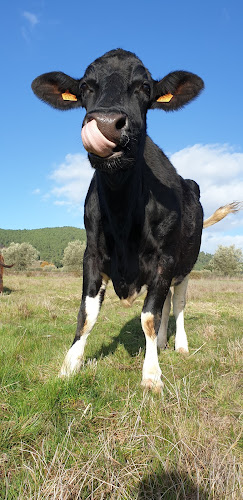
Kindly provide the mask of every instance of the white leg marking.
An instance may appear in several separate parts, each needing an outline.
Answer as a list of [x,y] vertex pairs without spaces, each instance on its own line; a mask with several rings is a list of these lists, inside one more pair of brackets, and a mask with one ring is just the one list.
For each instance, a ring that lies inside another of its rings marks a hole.
[[98,314],[100,309],[100,293],[102,289],[102,286],[99,292],[95,298],[94,298],[87,296],[85,302],[86,319],[85,326],[85,333],[86,331],[90,332],[94,325],[97,319]]
[[145,388],[151,389],[156,392],[160,392],[163,385],[161,379],[161,372],[158,361],[157,346],[157,337],[155,333],[154,326],[154,318],[152,313],[149,312],[141,314],[141,321],[143,330],[145,335],[146,343],[146,351],[144,363],[143,367],[142,382],[142,386]]
[[157,345],[158,349],[163,349],[166,347],[167,341],[167,332],[169,317],[171,305],[171,291],[169,290],[168,294],[164,303],[163,309],[162,312],[162,317],[160,327],[158,332]]
[[175,316],[176,322],[175,350],[181,352],[188,352],[188,347],[187,336],[184,327],[184,309],[186,302],[186,293],[188,282],[188,277],[186,277],[180,285],[174,287],[173,304],[173,312]]
[[82,366],[84,349],[88,335],[88,333],[84,333],[79,340],[74,343],[71,347],[68,352],[65,358],[59,374],[59,377],[68,377],[78,372]]
[[88,296],[86,297],[85,302],[85,306],[86,318],[84,326],[81,335],[80,339],[75,342],[71,347],[68,352],[64,360],[59,376],[62,377],[68,377],[75,373],[79,371],[82,365],[83,359],[84,349],[88,336],[92,329],[96,321],[100,308],[100,295],[102,291],[106,288],[106,283],[103,279],[102,285],[97,296],[93,298]]

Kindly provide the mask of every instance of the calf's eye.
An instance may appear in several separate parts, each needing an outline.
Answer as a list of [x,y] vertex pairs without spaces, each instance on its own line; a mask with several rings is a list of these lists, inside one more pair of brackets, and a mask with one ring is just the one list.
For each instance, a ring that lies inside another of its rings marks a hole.
[[87,93],[92,93],[94,90],[95,86],[92,85],[94,84],[85,83],[87,82],[82,82],[80,86],[81,91],[84,93],[89,92]]
[[145,95],[150,96],[150,87],[149,83],[145,82],[142,84],[142,90],[147,94]]
[[88,84],[87,86],[86,82],[84,82],[80,85],[80,89],[84,92],[88,89]]

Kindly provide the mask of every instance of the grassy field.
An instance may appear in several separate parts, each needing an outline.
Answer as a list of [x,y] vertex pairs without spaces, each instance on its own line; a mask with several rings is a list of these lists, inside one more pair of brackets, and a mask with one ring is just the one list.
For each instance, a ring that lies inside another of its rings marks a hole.
[[242,498],[240,465],[241,461],[242,371],[242,353],[243,311],[242,302],[243,280],[190,280],[185,319],[190,349],[190,355],[184,358],[173,350],[175,321],[171,315],[169,326],[169,348],[159,355],[165,389],[161,396],[143,392],[140,387],[144,350],[144,339],[140,324],[140,315],[143,299],[138,299],[132,309],[122,309],[110,286],[97,323],[87,342],[85,363],[81,373],[67,381],[59,380],[57,375],[65,353],[73,339],[81,292],[81,279],[59,273],[44,276],[4,275],[5,290],[0,299],[1,388],[0,397],[1,444],[0,449],[0,499],[17,499],[108,500],[238,499]]

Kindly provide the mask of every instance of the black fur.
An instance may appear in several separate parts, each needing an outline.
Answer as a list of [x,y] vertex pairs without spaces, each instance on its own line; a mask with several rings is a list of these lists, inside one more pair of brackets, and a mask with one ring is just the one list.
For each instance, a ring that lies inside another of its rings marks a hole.
[[[62,73],[50,73],[37,78],[33,84],[33,89],[37,96],[59,109],[68,109],[79,106],[85,107],[88,113],[122,113],[127,116],[128,124],[121,132],[119,147],[122,154],[104,158],[89,154],[90,163],[96,170],[88,192],[85,204],[85,225],[87,233],[87,246],[84,258],[84,274],[83,295],[75,340],[79,339],[85,319],[84,302],[86,296],[95,297],[100,289],[103,275],[107,275],[112,281],[118,297],[125,299],[146,284],[148,291],[143,310],[152,312],[156,319],[156,331],[158,327],[163,305],[173,278],[177,284],[190,272],[197,258],[200,247],[203,218],[202,208],[199,199],[199,187],[192,181],[182,179],[165,155],[146,134],[146,113],[149,108],[160,108],[168,111],[178,109],[197,96],[203,87],[202,79],[192,73],[177,71],[158,81],[153,80],[149,72],[134,54],[120,49],[107,53],[89,66],[81,80],[75,80]],[[78,102],[62,101],[61,94],[67,90],[77,96]],[[157,103],[158,96],[169,93],[174,95],[169,103]]]

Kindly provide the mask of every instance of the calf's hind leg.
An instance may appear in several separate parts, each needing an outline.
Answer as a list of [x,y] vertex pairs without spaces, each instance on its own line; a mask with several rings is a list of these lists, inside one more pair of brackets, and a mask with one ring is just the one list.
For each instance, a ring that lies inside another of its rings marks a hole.
[[157,341],[157,345],[158,349],[163,349],[166,347],[167,343],[167,331],[171,306],[171,292],[170,289],[165,300],[162,312],[162,317],[158,333]]
[[176,323],[175,349],[177,351],[186,353],[188,351],[188,347],[187,336],[184,327],[184,310],[186,302],[186,294],[188,283],[188,276],[178,285],[174,286],[173,303],[173,312],[175,317]]

